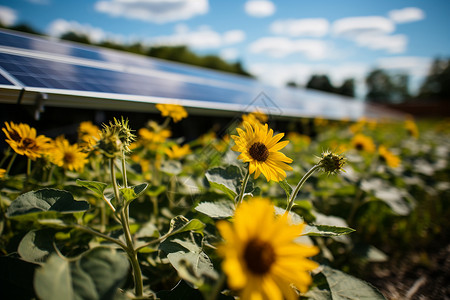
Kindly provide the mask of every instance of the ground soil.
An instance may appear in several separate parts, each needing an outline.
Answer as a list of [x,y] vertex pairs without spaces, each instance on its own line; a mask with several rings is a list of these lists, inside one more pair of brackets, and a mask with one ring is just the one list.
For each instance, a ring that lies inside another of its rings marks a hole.
[[436,299],[443,300],[450,300],[450,244],[445,245],[425,252],[414,252],[380,265],[374,266],[372,274],[366,280],[379,289],[388,300],[432,300]]

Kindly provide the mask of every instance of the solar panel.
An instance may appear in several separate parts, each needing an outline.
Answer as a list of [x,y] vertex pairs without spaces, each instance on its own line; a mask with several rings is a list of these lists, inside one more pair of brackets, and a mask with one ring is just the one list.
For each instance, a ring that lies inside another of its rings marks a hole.
[[7,78],[0,74],[0,85],[2,85],[13,86],[14,84],[10,82]]
[[[11,92],[7,89],[23,88],[25,92],[19,95],[19,103],[31,104],[38,93],[46,93],[45,105],[66,106],[75,106],[81,108],[100,108],[154,111],[154,103],[177,103],[204,113],[242,112],[248,109],[276,110],[279,116],[320,116],[333,119],[349,118],[356,119],[364,115],[367,106],[363,103],[337,95],[307,90],[288,88],[278,88],[263,84],[255,79],[151,58],[107,49],[79,45],[66,42],[60,42],[46,38],[0,30],[0,68],[5,76],[0,79],[0,93]],[[0,98],[0,102],[11,102],[11,97],[5,100]]]

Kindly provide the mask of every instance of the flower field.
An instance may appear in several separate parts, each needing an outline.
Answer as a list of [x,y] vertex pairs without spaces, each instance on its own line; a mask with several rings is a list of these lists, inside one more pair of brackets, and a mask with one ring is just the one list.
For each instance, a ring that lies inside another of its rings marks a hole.
[[220,132],[208,132],[192,141],[172,135],[171,126],[189,117],[183,107],[176,105],[157,105],[164,119],[161,123],[151,120],[142,128],[130,128],[128,120],[120,117],[98,126],[88,121],[79,124],[77,141],[70,141],[63,136],[46,137],[25,123],[4,122],[2,130],[7,147],[0,163],[0,278],[2,299],[250,299],[417,299],[450,296],[445,280],[449,275],[448,267],[450,203],[450,121],[399,121],[362,119],[358,121],[301,120],[302,134],[291,129],[281,133],[272,123],[270,117],[258,112],[246,114]]

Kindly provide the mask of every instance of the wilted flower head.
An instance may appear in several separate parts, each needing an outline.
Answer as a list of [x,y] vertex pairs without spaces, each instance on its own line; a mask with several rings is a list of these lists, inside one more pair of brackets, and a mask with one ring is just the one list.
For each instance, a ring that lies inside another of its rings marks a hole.
[[341,154],[336,154],[332,152],[328,151],[324,151],[326,152],[323,152],[320,160],[318,164],[324,172],[330,175],[331,174],[337,174],[342,171],[344,171],[343,168],[346,162],[346,158]]
[[100,138],[96,146],[96,148],[102,152],[106,156],[110,158],[117,156],[121,156],[123,152],[129,152],[131,151],[129,147],[134,140],[136,136],[132,132],[128,125],[128,120],[121,119],[121,120],[114,118],[114,122],[110,122],[109,125],[103,124],[103,128],[100,134]]

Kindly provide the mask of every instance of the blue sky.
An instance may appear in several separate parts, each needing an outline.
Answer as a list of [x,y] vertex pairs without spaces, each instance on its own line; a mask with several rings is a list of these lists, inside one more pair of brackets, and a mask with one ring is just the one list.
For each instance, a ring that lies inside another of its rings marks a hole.
[[25,22],[42,32],[56,36],[68,30],[88,34],[92,40],[99,41],[107,39],[128,43],[141,41],[148,45],[187,45],[198,54],[216,54],[231,62],[240,60],[245,68],[262,80],[275,85],[283,85],[290,80],[304,85],[312,74],[327,74],[336,86],[347,78],[357,79],[359,97],[364,94],[364,78],[369,71],[375,68],[383,68],[391,72],[406,72],[410,75],[412,91],[416,90],[428,70],[430,64],[435,57],[450,58],[450,2],[446,0],[384,0],[372,1],[350,0],[283,1],[255,0],[242,1],[204,0],[0,0],[0,21],[7,25]]

